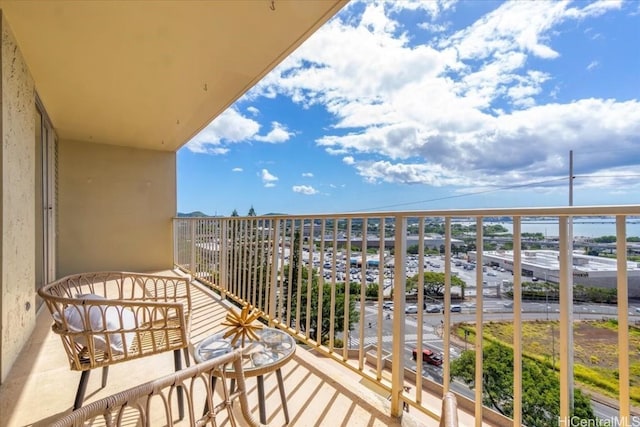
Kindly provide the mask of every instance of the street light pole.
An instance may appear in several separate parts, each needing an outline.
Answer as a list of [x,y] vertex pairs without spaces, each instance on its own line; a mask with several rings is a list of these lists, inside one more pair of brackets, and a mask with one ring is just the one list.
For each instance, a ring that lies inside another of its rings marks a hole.
[[546,281],[545,283],[545,292],[546,302],[545,306],[546,314],[546,320],[549,321],[549,310],[548,291],[548,286],[546,286]]

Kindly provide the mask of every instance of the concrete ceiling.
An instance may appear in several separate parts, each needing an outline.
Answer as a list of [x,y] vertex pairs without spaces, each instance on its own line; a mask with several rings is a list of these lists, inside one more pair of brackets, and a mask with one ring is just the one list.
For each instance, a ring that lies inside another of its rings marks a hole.
[[0,8],[16,39],[36,84],[36,88],[60,139],[93,142],[160,150],[175,151],[241,96],[345,5],[347,0],[266,0],[156,1],[0,0]]

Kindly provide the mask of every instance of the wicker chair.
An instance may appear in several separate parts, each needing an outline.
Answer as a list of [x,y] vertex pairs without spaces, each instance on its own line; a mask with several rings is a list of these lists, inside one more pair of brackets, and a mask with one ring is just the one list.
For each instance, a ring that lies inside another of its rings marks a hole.
[[442,409],[439,427],[458,427],[457,401],[454,393],[450,391],[445,394],[442,400]]
[[[218,416],[227,417],[230,425],[237,425],[232,403],[237,399],[240,404],[241,414],[247,426],[259,426],[251,414],[247,400],[245,380],[242,374],[242,350],[235,351],[193,366],[155,380],[129,389],[88,404],[63,417],[51,426],[56,427],[77,427],[87,425],[99,425],[114,426],[131,425],[148,427],[157,425],[174,426],[173,397],[177,387],[182,387],[185,391],[189,426],[218,425]],[[234,365],[235,390],[230,392],[225,374],[225,365],[230,363]],[[211,385],[217,377],[221,379],[215,383],[223,385],[221,400],[217,399]],[[204,405],[204,412],[200,409]]]
[[[180,350],[184,352],[186,364],[190,364],[188,351],[190,327],[191,304],[189,278],[173,277],[122,272],[98,272],[70,275],[42,287],[38,291],[54,318],[53,331],[60,336],[70,364],[70,369],[82,372],[74,403],[74,410],[83,404],[90,370],[103,367],[102,387],[106,386],[108,370],[110,365],[173,350],[175,371],[182,369]],[[178,390],[179,401],[183,393]],[[181,403],[180,413],[182,419],[183,412]]]

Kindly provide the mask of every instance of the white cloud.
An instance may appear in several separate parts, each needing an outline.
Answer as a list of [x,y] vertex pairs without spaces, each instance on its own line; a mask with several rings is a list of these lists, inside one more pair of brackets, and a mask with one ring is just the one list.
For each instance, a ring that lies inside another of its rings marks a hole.
[[303,185],[294,185],[292,188],[293,191],[297,193],[301,193],[307,195],[313,195],[318,193],[318,190],[317,190],[311,186]]
[[[347,6],[346,11],[364,10],[361,17],[341,14],[324,26],[249,93],[247,97],[286,95],[304,108],[320,104],[333,117],[333,127],[315,141],[330,154],[341,156],[344,164],[351,166],[368,182],[420,183],[429,185],[490,186],[501,180],[508,183],[529,182],[535,176],[541,180],[567,174],[567,154],[570,149],[594,152],[615,148],[614,152],[623,153],[640,143],[640,102],[633,100],[622,102],[604,99],[580,99],[567,103],[544,103],[556,96],[565,83],[538,65],[559,61],[564,53],[555,44],[561,25],[571,21],[583,21],[622,7],[620,2],[607,0],[590,3],[513,1],[504,3],[472,24],[450,34],[448,25],[435,20],[454,7],[454,2],[361,2]],[[421,31],[445,31],[430,42],[416,45],[410,32],[397,18],[404,10],[418,11]],[[586,167],[593,171],[616,166],[625,159],[625,154],[610,154],[594,157]]]
[[599,67],[599,62],[594,60],[595,61],[590,62],[586,68],[589,72],[590,71],[594,69]]
[[305,177],[310,178],[314,176],[314,174],[310,172],[309,172],[302,173],[302,176]]
[[289,132],[284,125],[274,121],[272,124],[272,129],[267,135],[261,136],[255,136],[255,140],[263,142],[274,143],[279,143],[286,142],[289,138],[295,134],[293,132]]
[[264,185],[264,187],[268,188],[273,187],[275,186],[275,182],[278,181],[278,177],[277,177],[273,175],[266,169],[262,169],[260,175],[262,181]]
[[246,108],[247,112],[251,113],[254,117],[255,116],[259,115],[260,111],[259,109],[253,106],[250,106]]
[[[436,185],[483,185],[502,180],[509,183],[528,181],[533,175],[544,179],[566,173],[568,151],[576,147],[587,150],[604,150],[603,141],[619,150],[631,150],[640,133],[640,103],[598,99],[579,99],[569,104],[540,104],[539,97],[546,90],[551,98],[563,87],[552,75],[532,66],[533,60],[548,62],[559,60],[563,54],[552,45],[558,26],[572,20],[583,20],[620,8],[620,2],[506,2],[468,27],[438,37],[435,44],[413,44],[409,32],[393,17],[404,9],[423,10],[427,15],[419,27],[429,30],[449,28],[429,18],[452,8],[454,3],[403,2],[359,2],[357,8],[365,8],[361,19],[342,14],[322,28],[252,91],[250,97],[284,94],[303,106],[322,105],[334,118],[334,129],[315,141],[330,154],[341,156],[344,164],[353,166],[367,182],[397,182]],[[607,163],[599,156],[599,168],[615,165],[614,155]]]
[[435,164],[411,164],[393,163],[386,161],[379,161],[377,162],[360,162],[356,164],[356,168],[359,174],[367,181],[371,183],[376,183],[382,181],[391,183],[414,184],[428,184],[433,186],[452,185],[463,185],[468,182],[458,174],[452,175],[448,175],[449,172],[440,166]]
[[243,172],[243,168],[239,167],[236,167],[232,169],[232,172]]
[[[228,109],[219,116],[189,142],[185,146],[190,150],[197,153],[216,154],[226,154],[230,150],[229,146],[238,143],[246,143],[254,141],[269,143],[280,143],[288,141],[295,133],[288,130],[286,126],[276,121],[271,122],[271,130],[265,135],[259,135],[261,124],[255,120],[242,115],[236,108],[233,107]],[[255,107],[248,107],[247,111],[255,115],[260,112]]]
[[438,24],[425,22],[425,23],[418,24],[418,27],[432,33],[441,33],[445,31],[450,27],[450,23]]
[[258,122],[243,116],[234,108],[230,108],[226,110],[190,141],[185,146],[193,152],[201,153],[216,154],[224,154],[229,151],[223,145],[245,141],[251,138],[259,131],[260,125]]
[[[570,17],[579,19],[583,19],[587,17],[596,17],[604,14],[609,11],[613,10],[617,10],[621,8],[623,3],[622,0],[599,0],[592,3],[588,4],[583,8],[572,8],[568,9],[567,14]],[[578,3],[579,5],[584,4],[582,3]]]

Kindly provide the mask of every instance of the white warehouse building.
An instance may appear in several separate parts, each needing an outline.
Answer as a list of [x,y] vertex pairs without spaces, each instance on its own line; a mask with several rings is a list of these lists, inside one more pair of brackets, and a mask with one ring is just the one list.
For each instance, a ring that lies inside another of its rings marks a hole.
[[[586,255],[574,252],[573,257],[573,281],[575,285],[582,285],[590,287],[596,287],[613,288],[617,287],[617,260],[613,259]],[[523,276],[534,277],[554,283],[559,283],[559,252],[552,250],[530,250],[522,252],[521,268]],[[508,271],[513,271],[513,251],[485,251],[483,255],[484,264],[503,268]],[[629,298],[640,298],[640,263],[628,261],[627,266],[628,286]],[[469,259],[475,261],[477,256],[476,252],[469,252]]]

